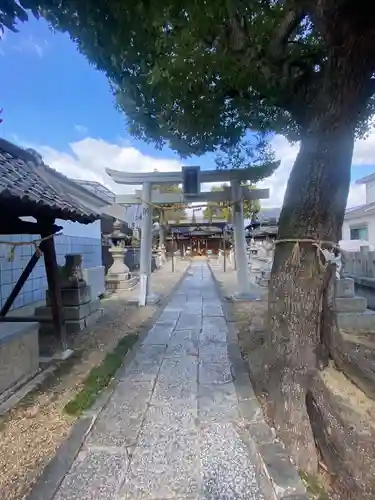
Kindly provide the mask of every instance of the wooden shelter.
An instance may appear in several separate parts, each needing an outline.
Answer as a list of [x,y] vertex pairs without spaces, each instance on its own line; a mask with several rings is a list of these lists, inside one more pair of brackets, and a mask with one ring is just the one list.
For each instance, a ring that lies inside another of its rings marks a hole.
[[263,208],[254,218],[249,225],[247,225],[245,229],[247,233],[246,238],[249,239],[260,240],[264,240],[268,238],[272,239],[276,239],[278,230],[278,222],[281,210],[280,208]]
[[189,247],[192,256],[200,256],[207,255],[210,251],[213,255],[217,255],[220,249],[224,250],[230,247],[230,242],[232,235],[232,230],[225,221],[211,221],[193,222],[175,224],[171,224],[166,238],[166,242],[167,252],[179,250],[182,256]]
[[[49,292],[51,300],[52,318],[56,333],[60,335],[64,346],[66,346],[61,294],[54,240],[54,236],[61,228],[54,223],[58,219],[88,224],[100,218],[99,214],[93,212],[79,202],[70,192],[70,188],[74,189],[71,180],[44,164],[41,156],[33,150],[26,150],[0,138],[0,210],[2,215],[0,219],[0,235],[19,234],[40,235],[40,238],[30,238],[30,244],[37,239],[35,251],[0,311],[0,322],[28,322],[35,321],[35,317],[13,317],[7,315],[13,303],[42,254],[44,259]],[[21,220],[21,217],[34,217],[35,222]]]

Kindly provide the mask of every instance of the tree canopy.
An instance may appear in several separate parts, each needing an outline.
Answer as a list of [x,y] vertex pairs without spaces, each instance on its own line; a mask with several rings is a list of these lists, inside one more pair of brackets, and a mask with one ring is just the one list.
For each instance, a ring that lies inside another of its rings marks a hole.
[[[329,58],[332,45],[344,40],[348,33],[348,26],[338,24],[341,17],[350,15],[354,27],[359,25],[365,32],[372,27],[364,22],[363,8],[350,1],[331,2],[254,0],[246,2],[240,0],[182,1],[116,0],[109,1],[85,0],[21,0],[20,5],[14,0],[8,0],[0,6],[0,25],[15,30],[15,20],[26,21],[28,9],[39,12],[57,29],[68,32],[82,53],[109,77],[119,108],[124,110],[133,133],[141,139],[153,141],[160,145],[166,143],[183,155],[196,154],[226,149],[240,143],[248,130],[279,132],[291,138],[297,138],[306,131],[327,71],[331,71]],[[363,106],[359,122],[364,126],[373,108],[373,99]],[[369,72],[366,96],[373,95],[374,87]],[[331,19],[331,32],[327,28],[330,12],[336,16]]]
[[[160,222],[165,222],[169,220],[174,220],[178,221],[186,216],[186,205],[180,204],[182,205],[170,204],[166,204],[161,206],[159,210],[155,210],[154,217]],[[153,188],[154,190],[158,190],[162,193],[182,193],[182,190],[180,186],[172,184],[162,184],[158,185],[154,185]]]
[[[203,212],[204,219],[212,220],[215,216],[219,218],[224,218],[229,222],[232,218],[232,212],[231,207],[228,203],[224,202],[214,203],[216,202],[208,202],[206,207]],[[251,201],[244,201],[244,214],[245,218],[251,218],[257,213],[258,213],[261,207],[260,204],[260,200],[255,200]],[[210,190],[216,192],[223,191],[227,184],[223,184],[220,186],[212,186]],[[253,187],[250,183],[242,184],[248,187],[248,189],[252,189]]]

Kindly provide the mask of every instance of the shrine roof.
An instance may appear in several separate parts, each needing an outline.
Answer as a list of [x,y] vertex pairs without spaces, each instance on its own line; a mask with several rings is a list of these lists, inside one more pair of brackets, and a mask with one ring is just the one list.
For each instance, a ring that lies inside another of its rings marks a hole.
[[77,185],[70,179],[44,164],[41,156],[33,150],[23,149],[8,141],[0,138],[0,206],[3,210],[11,210],[15,216],[49,217],[83,223],[90,223],[100,218],[99,214],[94,212],[81,203],[77,199],[71,192]]
[[197,230],[206,230],[209,228],[215,227],[220,229],[221,230],[228,225],[228,223],[224,221],[217,221],[213,220],[212,222],[209,221],[205,222],[193,221],[181,223],[176,223],[170,224],[170,227],[175,231],[182,230],[180,231],[185,231],[190,229],[194,227]]

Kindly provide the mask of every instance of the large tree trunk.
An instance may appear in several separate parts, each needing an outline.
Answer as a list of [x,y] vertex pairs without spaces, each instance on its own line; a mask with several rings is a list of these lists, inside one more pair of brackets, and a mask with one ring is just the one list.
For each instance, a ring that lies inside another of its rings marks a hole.
[[[299,260],[289,261],[296,243],[277,243],[270,285],[269,301],[270,337],[271,347],[266,390],[268,397],[270,415],[280,436],[288,447],[299,467],[307,471],[315,471],[317,467],[317,456],[309,419],[306,409],[306,394],[317,368],[320,350],[320,322],[322,295],[326,279],[324,268],[319,265],[325,261],[312,243],[301,243]],[[350,169],[354,138],[353,128],[344,126],[337,130],[319,130],[317,136],[304,139],[291,174],[280,220],[278,239],[309,239],[334,242],[339,241],[350,181]]]
[[[330,1],[320,0],[314,8],[314,20],[327,47],[327,58],[317,80],[319,84],[310,88],[305,111],[301,113],[301,104],[295,108],[296,117],[302,119],[303,133],[300,149],[290,176],[279,223],[279,230],[269,290],[269,335],[263,389],[267,396],[269,416],[298,466],[309,473],[317,470],[317,454],[306,405],[306,397],[317,369],[325,364],[327,359],[322,348],[321,326],[323,303],[324,292],[331,281],[331,267],[324,269],[324,258],[312,242],[300,243],[300,255],[293,254],[296,244],[279,241],[291,239],[312,239],[318,244],[323,241],[337,243],[341,237],[341,230],[350,182],[350,171],[354,142],[355,127],[363,115],[368,100],[375,90],[372,80],[374,43],[373,21],[363,29],[357,29],[361,25],[356,17],[356,10],[348,11],[345,5]],[[331,318],[325,317],[324,321],[332,324]]]
[[[341,68],[341,81],[334,73],[327,78],[327,84],[316,103],[316,108],[301,144],[300,149],[291,173],[280,218],[278,240],[270,283],[269,304],[270,335],[265,382],[265,391],[268,396],[269,415],[281,437],[289,448],[295,461],[301,469],[313,472],[317,467],[317,457],[314,440],[306,407],[306,394],[319,365],[326,362],[320,333],[323,292],[330,280],[325,274],[332,271],[324,268],[324,257],[319,251],[320,242],[325,241],[336,243],[341,237],[341,230],[350,182],[350,171],[354,142],[354,130],[359,110],[349,109],[349,104],[354,107],[361,96],[362,80],[370,77],[363,69],[361,74]],[[310,242],[300,243],[299,248],[300,252],[291,259],[292,253],[296,250],[294,242],[281,242],[289,239],[301,240],[310,239],[316,241],[318,246]]]

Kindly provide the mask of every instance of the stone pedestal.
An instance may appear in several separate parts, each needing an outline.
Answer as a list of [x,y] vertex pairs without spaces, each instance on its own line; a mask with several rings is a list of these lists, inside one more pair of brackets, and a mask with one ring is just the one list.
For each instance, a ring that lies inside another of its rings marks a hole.
[[256,276],[255,280],[258,285],[264,287],[268,287],[270,278],[271,276],[271,271],[269,270],[261,270],[260,272],[260,276]]
[[[100,299],[91,300],[91,290],[84,280],[81,267],[82,257],[79,255],[70,254],[65,256],[66,261],[64,266],[60,268],[61,286],[61,291],[63,307],[63,316],[68,334],[77,333],[95,322],[102,314],[102,309],[99,308],[100,304]],[[46,292],[46,306],[39,307],[35,309],[35,317],[52,318],[51,299],[49,289]],[[54,324],[52,323],[41,323],[38,331],[42,334],[49,334],[54,332]]]
[[335,293],[335,309],[337,316],[338,324],[340,328],[357,329],[362,330],[375,328],[375,311],[367,310],[367,302],[366,298],[355,295],[354,288],[354,280],[351,278],[344,278],[336,280]]
[[[103,312],[100,307],[100,299],[91,300],[91,289],[83,282],[79,286],[72,288],[62,288],[63,316],[68,334],[73,334],[81,331],[85,328],[95,323]],[[35,317],[52,318],[52,310],[50,304],[50,300],[49,291],[46,291],[46,306],[37,307],[35,310]],[[48,334],[53,333],[54,327],[52,323],[41,323],[39,331],[43,334]]]
[[129,288],[128,279],[129,281],[129,268],[125,265],[124,261],[124,257],[126,250],[121,244],[116,246],[112,246],[108,251],[112,254],[113,260],[113,264],[109,269],[105,280],[106,284],[107,291],[110,293],[114,293],[118,291],[125,290]]

